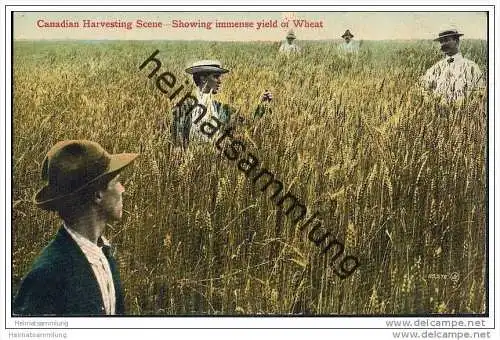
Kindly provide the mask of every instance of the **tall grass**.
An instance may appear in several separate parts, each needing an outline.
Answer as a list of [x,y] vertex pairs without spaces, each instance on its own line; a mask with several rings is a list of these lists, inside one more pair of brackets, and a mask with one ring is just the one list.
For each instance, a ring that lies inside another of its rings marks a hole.
[[[116,246],[129,314],[362,314],[485,313],[485,277],[486,189],[485,148],[487,126],[484,94],[450,107],[425,98],[413,87],[419,75],[440,58],[438,47],[430,42],[366,42],[356,58],[339,55],[332,44],[304,42],[302,56],[294,58],[277,57],[278,44],[262,43],[170,42],[16,42],[14,52],[12,259],[12,284],[14,293],[37,253],[50,241],[60,224],[57,216],[35,208],[30,199],[41,185],[40,166],[46,151],[58,140],[83,138],[97,141],[111,152],[141,152],[141,157],[125,174],[124,221],[109,227],[106,234]],[[297,231],[274,203],[252,185],[236,167],[210,146],[194,146],[185,154],[171,148],[169,131],[171,102],[138,67],[156,48],[164,70],[176,74],[179,86],[184,79],[183,66],[195,59],[221,59],[232,72],[224,76],[220,100],[238,108],[250,123],[238,132],[265,166],[276,174],[306,204],[319,212],[331,232],[346,243],[346,251],[360,258],[362,266],[351,276],[343,281],[333,274],[327,258],[301,233]],[[254,122],[252,112],[265,88],[273,91],[273,112]],[[464,41],[463,54],[477,62],[485,70],[485,41]],[[459,279],[448,278],[454,272]]]

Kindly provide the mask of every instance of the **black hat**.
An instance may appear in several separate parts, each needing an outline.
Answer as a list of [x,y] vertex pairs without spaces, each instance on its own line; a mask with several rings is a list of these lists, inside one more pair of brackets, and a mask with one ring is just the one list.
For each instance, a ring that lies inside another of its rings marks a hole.
[[447,37],[452,37],[457,36],[455,37],[464,36],[455,29],[448,29],[439,33],[438,38],[434,39],[434,41],[439,41],[444,38]]
[[343,35],[341,37],[343,38],[347,36],[350,36],[352,39],[354,36],[350,31],[348,28]]

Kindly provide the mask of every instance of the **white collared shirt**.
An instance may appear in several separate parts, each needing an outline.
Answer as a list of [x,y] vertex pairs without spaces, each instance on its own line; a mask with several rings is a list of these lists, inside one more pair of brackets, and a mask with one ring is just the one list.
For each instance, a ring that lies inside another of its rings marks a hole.
[[477,64],[472,61],[465,58],[459,53],[452,56],[447,56],[431,67],[420,79],[420,83],[425,90],[440,96],[447,100],[452,101],[464,98],[473,91],[478,90],[485,87],[485,81],[481,70]]
[[293,53],[300,53],[300,47],[293,43],[289,44],[288,42],[283,42],[280,47],[279,50],[280,53],[288,54]]
[[[115,289],[111,271],[109,263],[102,250],[103,249],[80,234],[65,225],[63,226],[69,234],[78,245],[86,257],[91,266],[96,278],[101,291],[102,297],[104,303],[105,313],[108,315],[114,315],[116,302]],[[104,245],[109,246],[108,240],[101,236],[102,241]]]
[[219,115],[219,113],[216,109],[212,94],[213,93],[204,93],[197,89],[196,90],[196,96],[198,100],[198,103],[203,105],[206,109],[206,113],[202,118],[198,119],[202,114],[202,110],[200,107],[196,107],[192,112],[192,121],[190,137],[192,140],[206,142],[210,142],[211,140],[207,135],[203,133],[200,129],[203,123],[207,123],[216,127],[219,123],[212,118],[215,117],[218,121],[223,122],[222,118]]
[[358,53],[359,51],[359,42],[357,41],[352,40],[348,43],[345,42],[345,41],[340,44],[338,48],[340,52],[347,53]]

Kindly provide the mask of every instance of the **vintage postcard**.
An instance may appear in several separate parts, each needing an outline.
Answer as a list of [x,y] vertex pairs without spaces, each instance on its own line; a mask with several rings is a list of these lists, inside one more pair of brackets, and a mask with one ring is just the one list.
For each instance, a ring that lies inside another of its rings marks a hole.
[[[112,316],[137,317],[130,325],[151,322],[148,327],[191,327],[189,317],[211,316],[212,327],[249,326],[252,319],[258,327],[269,327],[269,316],[280,317],[279,327],[359,327],[357,317],[430,317],[419,326],[445,328],[448,324],[431,324],[432,316],[488,317],[491,310],[490,208],[492,95],[492,7],[424,7],[338,10],[334,7],[267,9],[263,7],[163,8],[63,8],[56,11],[17,6],[6,11],[11,27],[11,55],[10,122],[11,196],[6,206],[12,215],[6,229],[12,244],[6,262],[11,266],[6,311],[14,328],[49,316],[77,327],[86,319],[95,327],[127,328],[127,319]],[[484,318],[463,320],[463,328],[485,327]],[[418,328],[412,318],[407,325],[379,323],[379,327]]]

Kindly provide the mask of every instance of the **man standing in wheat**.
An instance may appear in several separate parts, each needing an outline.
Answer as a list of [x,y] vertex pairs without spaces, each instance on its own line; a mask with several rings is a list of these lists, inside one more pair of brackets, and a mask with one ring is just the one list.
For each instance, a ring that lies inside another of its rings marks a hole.
[[290,30],[287,35],[286,37],[286,41],[282,43],[279,49],[279,52],[288,56],[288,55],[296,53],[300,53],[300,48],[293,42],[296,38],[295,34],[294,34],[293,30]]
[[466,97],[475,91],[481,90],[485,88],[485,80],[482,72],[479,66],[474,62],[462,56],[460,52],[460,37],[464,35],[455,29],[450,29],[440,32],[438,36],[434,41],[438,41],[441,46],[441,50],[445,55],[445,57],[432,66],[420,79],[420,84],[424,91],[440,97],[448,101],[455,101]]
[[[222,76],[230,71],[222,66],[221,61],[213,60],[202,60],[194,63],[184,71],[192,76],[195,87],[195,96],[190,96],[183,100],[173,108],[173,120],[171,128],[171,134],[174,145],[186,148],[190,141],[194,140],[200,142],[210,142],[216,133],[222,129],[222,125],[238,124],[243,118],[237,115],[237,110],[227,105],[215,100],[214,96],[219,93],[222,85]],[[272,94],[266,90],[261,97],[259,105],[254,113],[254,117],[260,117],[266,112],[270,112],[269,105],[272,99]]]
[[358,53],[359,51],[359,43],[353,40],[354,35],[351,33],[349,29],[347,29],[341,37],[345,40],[344,41],[343,43],[339,45],[339,51],[342,53]]

